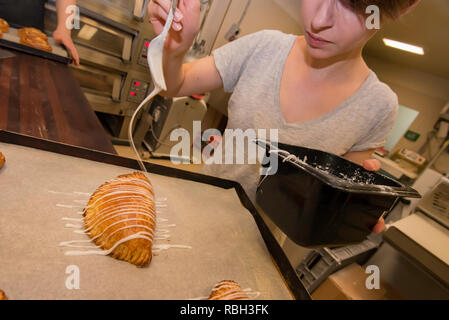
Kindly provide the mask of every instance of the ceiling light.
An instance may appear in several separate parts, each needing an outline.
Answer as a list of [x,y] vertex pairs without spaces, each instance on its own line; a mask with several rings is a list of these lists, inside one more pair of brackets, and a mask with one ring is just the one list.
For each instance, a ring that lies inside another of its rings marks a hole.
[[385,45],[391,47],[401,50],[409,52],[420,55],[424,55],[424,49],[421,47],[416,46],[401,42],[384,38],[383,41]]

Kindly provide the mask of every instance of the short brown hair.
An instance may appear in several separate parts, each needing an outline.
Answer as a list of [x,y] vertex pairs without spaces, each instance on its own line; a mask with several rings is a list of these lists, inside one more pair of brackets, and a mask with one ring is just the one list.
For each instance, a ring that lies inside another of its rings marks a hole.
[[417,0],[343,0],[343,2],[356,12],[361,14],[365,14],[366,8],[371,5],[375,5],[379,7],[382,18],[386,18],[395,19],[399,17],[402,12],[417,2]]

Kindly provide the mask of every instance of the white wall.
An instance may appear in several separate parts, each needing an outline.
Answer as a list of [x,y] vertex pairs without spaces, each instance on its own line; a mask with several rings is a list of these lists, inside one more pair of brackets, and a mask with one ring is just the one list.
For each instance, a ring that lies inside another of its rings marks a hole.
[[[375,71],[379,78],[393,89],[398,96],[400,104],[419,111],[419,115],[410,127],[410,130],[417,132],[422,136],[415,142],[402,138],[393,150],[393,153],[399,149],[406,148],[418,152],[425,142],[428,134],[433,128],[439,117],[439,115],[445,105],[449,100],[449,80],[441,77],[402,66],[397,64],[393,64],[375,57],[365,55],[365,59],[370,68]],[[439,171],[445,172],[449,172],[449,155],[446,154],[441,157],[436,165]],[[435,141],[432,145],[432,150],[435,155],[438,145]],[[428,157],[428,153],[424,155]]]
[[[282,31],[286,33],[301,34],[301,30],[299,22],[299,11],[295,13],[297,6],[293,5],[293,0],[253,0],[241,25],[241,31],[240,36],[242,36],[266,29],[274,29]],[[237,0],[232,2],[215,43],[214,48],[219,47],[227,43],[225,36],[232,24],[238,22],[247,3],[247,0]]]

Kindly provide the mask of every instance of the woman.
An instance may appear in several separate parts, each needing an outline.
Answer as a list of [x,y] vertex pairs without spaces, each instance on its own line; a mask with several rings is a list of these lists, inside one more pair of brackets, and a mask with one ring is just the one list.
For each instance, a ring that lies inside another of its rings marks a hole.
[[[303,0],[301,4],[301,20],[304,36],[289,35],[276,31],[261,31],[230,43],[214,51],[214,55],[183,65],[184,56],[189,49],[198,31],[199,21],[199,0],[180,0],[175,16],[175,21],[167,39],[164,54],[164,67],[168,89],[164,96],[184,96],[210,91],[222,87],[228,92],[233,92],[228,107],[228,129],[279,129],[279,142],[318,149],[340,155],[371,170],[378,170],[381,163],[370,158],[375,149],[384,145],[386,138],[394,123],[398,106],[397,96],[369,69],[362,57],[362,51],[367,42],[378,31],[367,29],[365,9],[370,5],[376,5],[380,10],[382,22],[396,18],[411,10],[420,0],[360,0]],[[254,200],[259,175],[258,166],[246,165],[205,166],[204,173],[239,181],[247,192],[250,198]],[[150,19],[157,33],[161,33],[170,5],[170,0],[151,0],[149,7]],[[383,219],[373,228],[374,233],[384,229]]]

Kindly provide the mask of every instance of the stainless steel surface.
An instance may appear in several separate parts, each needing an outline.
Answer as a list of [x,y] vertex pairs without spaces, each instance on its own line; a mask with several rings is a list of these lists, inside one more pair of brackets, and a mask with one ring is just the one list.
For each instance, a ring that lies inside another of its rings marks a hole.
[[74,75],[79,82],[84,91],[93,94],[107,97],[111,98],[115,102],[120,102],[120,97],[121,85],[124,80],[120,74],[116,74],[109,72],[87,67],[89,66],[82,65],[76,68],[73,68]]
[[438,184],[419,202],[418,207],[419,209],[434,219],[447,228],[449,228],[449,179],[443,177]]

